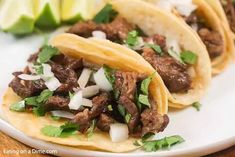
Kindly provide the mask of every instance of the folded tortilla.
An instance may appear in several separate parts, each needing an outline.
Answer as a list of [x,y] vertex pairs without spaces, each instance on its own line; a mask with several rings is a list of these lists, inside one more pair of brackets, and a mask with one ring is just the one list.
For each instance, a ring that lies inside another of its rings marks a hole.
[[[78,136],[72,136],[64,138],[49,137],[44,135],[40,132],[40,129],[47,125],[59,126],[65,123],[62,121],[52,121],[48,114],[44,117],[38,117],[31,113],[27,112],[18,112],[10,111],[9,106],[14,103],[19,102],[21,98],[15,94],[10,87],[5,94],[2,105],[5,117],[11,124],[24,133],[29,136],[35,138],[51,142],[68,146],[72,146],[77,148],[97,150],[101,150],[115,152],[124,152],[133,150],[139,148],[132,143],[137,139],[131,138],[123,142],[115,143],[112,142],[108,133],[100,131],[95,131],[93,136],[88,139],[86,135],[80,133]],[[128,57],[125,53],[121,54],[116,50],[112,48],[102,46],[94,42],[89,39],[85,39],[75,35],[69,34],[62,34],[52,39],[51,44],[60,50],[60,52],[67,56],[75,58],[83,58],[93,63],[100,65],[107,65],[113,68],[122,70],[123,71],[132,71],[149,76],[156,72],[144,59],[140,59],[137,63],[134,57]],[[153,77],[153,78],[149,87],[149,91],[151,96],[156,104],[158,113],[162,114],[166,114],[168,109],[167,92],[165,88],[164,84],[157,72]]]

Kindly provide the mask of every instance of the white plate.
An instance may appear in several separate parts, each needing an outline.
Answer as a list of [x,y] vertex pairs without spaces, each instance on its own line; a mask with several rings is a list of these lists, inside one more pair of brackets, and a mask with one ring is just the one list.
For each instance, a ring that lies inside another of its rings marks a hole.
[[[179,145],[175,146],[170,150],[147,153],[140,150],[134,152],[126,153],[113,154],[105,152],[101,152],[81,150],[74,148],[62,146],[42,141],[28,137],[23,134],[6,122],[0,119],[0,130],[18,140],[32,147],[40,149],[55,149],[59,151],[57,155],[66,156],[111,156],[144,156],[195,156],[204,155],[221,150],[235,144],[235,124],[234,126],[235,117],[235,65],[232,65],[222,74],[214,78],[211,86],[208,92],[201,102],[203,105],[200,112],[197,112],[193,107],[178,111],[170,111],[169,115],[170,119],[170,123],[164,132],[158,135],[159,139],[161,137],[173,135],[181,135],[185,140],[185,142]],[[20,38],[16,38],[8,34],[0,33],[0,49],[1,53],[0,62],[0,73],[1,79],[0,88],[1,102],[3,93],[12,77],[11,73],[17,70],[21,70],[26,64],[26,60],[31,53],[36,52],[43,42],[43,37],[34,35],[32,36]]]

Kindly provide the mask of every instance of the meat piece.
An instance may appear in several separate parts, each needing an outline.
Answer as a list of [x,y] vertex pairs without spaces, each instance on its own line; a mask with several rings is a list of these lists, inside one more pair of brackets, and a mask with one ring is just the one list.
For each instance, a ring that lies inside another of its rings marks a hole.
[[36,95],[40,93],[45,89],[47,88],[43,80],[39,79],[41,80],[31,81],[24,81],[25,83],[25,85],[28,89],[29,90],[33,93],[33,95],[37,94]]
[[91,124],[90,122],[89,111],[88,109],[84,109],[82,112],[78,112],[75,116],[71,121],[73,123],[75,123],[79,125],[80,126],[79,131],[84,132],[89,128]]
[[92,32],[97,30],[102,31],[106,33],[107,39],[112,40],[110,41],[123,40],[127,38],[128,31],[129,32],[134,29],[134,26],[128,23],[125,19],[120,17],[116,17],[111,23],[107,24],[97,24],[92,21],[84,22],[80,22],[71,27],[68,31],[68,33],[71,33],[76,34],[83,37],[90,37],[92,36]]
[[106,114],[102,113],[99,117],[98,121],[97,122],[97,127],[101,130],[107,132],[110,130],[110,125],[116,121],[111,117]]
[[185,22],[189,25],[195,24],[198,23],[198,17],[195,12],[194,12],[189,15],[190,16],[185,17]]
[[233,32],[235,32],[235,13],[234,2],[232,0],[228,0],[224,2],[225,1],[220,0],[223,7],[229,23],[230,27]]
[[54,56],[51,60],[54,62],[63,66],[66,68],[67,68],[71,69],[76,70],[83,67],[82,63],[82,59],[76,59],[66,56],[62,54]]
[[33,91],[28,90],[28,88],[24,85],[21,83],[21,79],[20,79],[16,77],[10,82],[9,87],[10,87],[12,88],[14,92],[22,98],[30,97],[33,93],[31,92]]
[[144,48],[143,51],[142,55],[146,61],[148,61],[157,71],[163,80],[165,84],[170,92],[180,92],[189,90],[191,86],[191,79],[188,73],[187,72],[187,67],[184,65],[178,62],[178,61],[171,57],[166,55],[164,56],[160,56],[155,53],[152,49],[148,48]]
[[70,100],[67,98],[59,96],[51,96],[51,98],[50,96],[44,105],[46,111],[59,110],[65,110],[69,111],[69,109],[68,105]]
[[131,118],[128,124],[129,129],[130,133],[132,133],[136,127],[139,121],[139,114],[137,106],[135,105],[134,96],[136,91],[137,85],[136,85],[138,81],[143,79],[144,76],[138,74],[133,72],[126,72],[116,71],[115,76],[115,89],[120,93],[120,97],[119,98],[118,103],[124,106],[127,111],[127,112],[131,114]]
[[158,114],[156,110],[146,109],[141,113],[141,121],[143,126],[142,127],[142,135],[144,135],[149,132],[162,132],[168,124],[169,123],[169,119],[167,115],[163,115],[163,116],[159,114]]
[[210,57],[212,59],[219,56],[223,53],[223,47],[224,49],[223,41],[222,37],[219,32],[212,30],[210,30],[206,28],[201,28],[198,32],[198,33],[201,38],[203,42],[206,46]]
[[33,63],[37,61],[38,55],[40,51],[39,49],[39,51],[31,55],[30,56],[27,61]]
[[163,36],[156,34],[155,35],[148,37],[144,38],[145,43],[146,42],[150,42],[151,43],[152,42],[157,45],[159,45],[163,50],[166,46],[166,38]]
[[93,98],[92,101],[93,105],[90,111],[89,110],[89,115],[90,119],[92,119],[100,115],[104,110],[108,104],[109,98],[108,94],[107,93],[103,93]]

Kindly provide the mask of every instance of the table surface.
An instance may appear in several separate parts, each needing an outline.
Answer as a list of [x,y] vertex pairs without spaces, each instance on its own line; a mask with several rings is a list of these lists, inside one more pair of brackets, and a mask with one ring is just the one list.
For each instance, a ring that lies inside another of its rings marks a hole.
[[[4,150],[30,150],[33,149],[15,140],[7,135],[3,134],[5,133],[0,132],[0,157],[7,157],[11,156],[5,153],[4,154]],[[227,149],[207,156],[205,157],[230,157],[235,156],[235,146],[232,147]],[[29,155],[24,154],[20,155],[21,154],[17,155],[14,154],[14,157],[32,157],[30,156],[35,157],[52,157],[51,155],[47,155],[33,154],[27,154]]]

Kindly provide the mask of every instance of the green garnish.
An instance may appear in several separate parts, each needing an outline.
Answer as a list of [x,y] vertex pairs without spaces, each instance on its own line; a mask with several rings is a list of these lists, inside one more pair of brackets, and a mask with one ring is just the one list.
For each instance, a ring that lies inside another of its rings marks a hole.
[[47,89],[45,90],[43,90],[37,98],[36,101],[39,103],[45,103],[48,99],[50,97],[53,95],[53,91],[51,91]]
[[39,65],[34,65],[33,67],[35,70],[37,75],[39,75],[43,74],[43,68],[41,64]]
[[112,105],[108,105],[107,107],[109,111],[113,111]]
[[141,140],[144,141],[145,141],[154,136],[156,134],[154,133],[151,132],[147,133],[143,136],[142,136]]
[[59,54],[59,52],[57,48],[50,46],[47,45],[43,47],[38,56],[40,64],[41,63],[45,63],[49,61],[52,57]]
[[26,104],[26,105],[37,106],[38,106],[37,97],[38,96],[33,96],[35,97],[29,97],[24,99]]
[[37,116],[44,116],[46,112],[44,108],[43,104],[38,104],[38,106],[33,108],[33,113]]
[[72,123],[69,122],[65,123],[65,124],[58,127],[56,126],[47,125],[41,129],[41,131],[44,135],[52,137],[63,137],[67,136],[66,137],[70,135],[75,134],[73,133],[79,129],[79,125]]
[[126,113],[124,106],[123,108],[123,105],[118,104],[118,105],[117,107],[119,112],[124,118]]
[[143,104],[149,107],[150,109],[151,106],[149,102],[148,96],[146,95],[140,94],[138,98],[138,101]]
[[201,104],[198,102],[196,102],[192,104],[192,108],[193,107],[198,111],[200,111]]
[[181,52],[180,56],[184,63],[191,64],[192,65],[196,63],[197,62],[197,58],[198,58],[196,54],[190,51],[185,51]]
[[128,113],[125,115],[125,119],[126,123],[130,123],[129,122],[131,119],[131,115],[132,114]]
[[71,101],[72,97],[76,94],[70,92],[69,90],[69,97]]
[[184,142],[184,140],[181,136],[177,135],[173,136],[167,137],[157,140],[145,141],[136,141],[134,144],[134,145],[143,147],[143,149],[147,152],[151,152],[163,149],[169,149],[174,145],[179,144],[183,142]]
[[92,137],[96,126],[96,122],[97,122],[95,118],[93,121],[92,119],[92,125],[88,128],[87,133],[87,137],[90,138]]
[[112,86],[114,86],[115,82],[115,75],[114,77],[115,70],[106,65],[103,66],[103,67],[105,75],[108,81],[109,81]]
[[52,120],[58,121],[60,118],[61,117],[50,115],[52,116],[50,116]]
[[134,31],[129,32],[127,36],[127,38],[125,42],[130,48],[133,47],[138,44],[138,32],[136,30],[132,30]]
[[168,50],[168,54],[175,59],[181,63],[184,64],[183,60],[181,59],[180,55],[171,48]]
[[162,50],[160,46],[155,44],[145,44],[145,47],[148,47],[152,49],[157,53],[161,55],[163,55],[163,54]]
[[11,105],[10,106],[10,110],[17,111],[17,112],[21,112],[25,111],[25,101],[24,100],[19,102],[18,102]]
[[108,23],[112,21],[116,16],[118,13],[114,10],[113,9],[111,4],[106,4],[104,8],[99,11],[93,19],[93,21],[95,21],[97,23]]
[[153,74],[145,79],[141,82],[141,91],[144,93],[142,94],[148,95],[148,93],[149,85],[152,79],[155,74],[154,72]]

